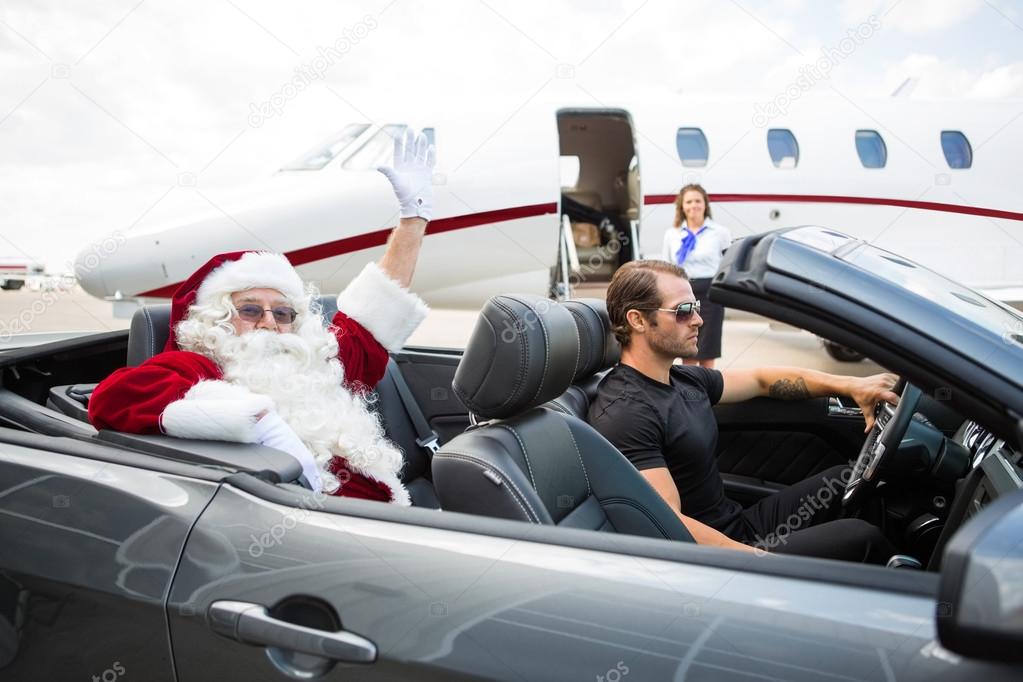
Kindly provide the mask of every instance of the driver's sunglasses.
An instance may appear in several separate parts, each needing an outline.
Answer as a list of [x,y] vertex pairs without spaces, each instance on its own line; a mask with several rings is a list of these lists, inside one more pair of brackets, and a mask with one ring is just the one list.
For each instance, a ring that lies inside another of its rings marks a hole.
[[242,320],[253,323],[257,323],[263,318],[265,311],[271,311],[274,320],[278,324],[289,324],[293,323],[297,316],[296,310],[288,306],[279,306],[269,309],[264,309],[260,305],[252,304],[244,304],[236,308],[239,316]]
[[637,310],[650,310],[668,312],[673,312],[675,315],[675,322],[680,323],[688,321],[694,313],[699,314],[701,309],[700,301],[698,300],[679,304],[676,308],[667,309],[661,308],[637,308]]

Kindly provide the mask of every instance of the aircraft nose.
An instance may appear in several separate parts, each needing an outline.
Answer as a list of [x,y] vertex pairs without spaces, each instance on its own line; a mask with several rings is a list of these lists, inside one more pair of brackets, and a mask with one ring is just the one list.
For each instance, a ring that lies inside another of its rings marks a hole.
[[93,247],[85,247],[76,257],[74,261],[74,272],[76,280],[83,290],[93,296],[101,298],[109,295],[102,275],[102,258]]

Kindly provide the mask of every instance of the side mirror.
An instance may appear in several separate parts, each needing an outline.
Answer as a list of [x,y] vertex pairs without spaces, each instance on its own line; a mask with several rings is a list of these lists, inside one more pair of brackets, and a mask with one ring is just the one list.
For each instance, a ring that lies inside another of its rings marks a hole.
[[996,661],[1023,662],[1023,490],[1016,490],[995,500],[963,526],[947,546],[942,565],[937,611],[937,629],[943,647],[960,654]]

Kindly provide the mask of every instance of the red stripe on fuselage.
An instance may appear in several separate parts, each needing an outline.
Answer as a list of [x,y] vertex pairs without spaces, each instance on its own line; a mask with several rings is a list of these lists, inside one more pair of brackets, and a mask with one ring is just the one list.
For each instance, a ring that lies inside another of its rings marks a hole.
[[[883,205],[961,214],[973,215],[1023,221],[1023,213],[978,207],[944,203],[886,198],[825,195],[750,194],[709,194],[710,202],[771,202],[804,203],[827,203],[873,205]],[[669,204],[674,202],[677,195],[647,195],[644,199],[645,205]]]
[[[961,205],[886,198],[823,195],[744,194],[709,194],[711,202],[772,202],[883,205],[998,218],[1023,221],[1023,213]],[[493,223],[556,213],[557,203],[550,203],[508,208],[439,219],[428,224],[427,234],[435,234]],[[385,244],[393,227],[287,252],[286,256],[293,265],[297,266]],[[137,294],[137,297],[170,298],[181,283],[179,282]],[[677,195],[647,195],[643,200],[645,205],[672,204]]]
[[[439,219],[430,222],[426,233],[430,235],[477,226],[555,213],[557,212],[557,203],[549,203],[501,209]],[[293,266],[297,266],[386,244],[388,236],[393,228],[387,228],[284,253]],[[170,298],[180,284],[179,282],[138,294],[138,297]]]

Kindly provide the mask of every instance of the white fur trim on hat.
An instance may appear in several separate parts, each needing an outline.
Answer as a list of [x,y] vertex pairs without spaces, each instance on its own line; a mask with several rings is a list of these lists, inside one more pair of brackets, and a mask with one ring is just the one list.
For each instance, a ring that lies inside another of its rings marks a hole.
[[205,305],[215,302],[220,296],[254,288],[264,288],[275,289],[292,301],[302,298],[304,294],[303,282],[294,268],[283,255],[269,252],[246,252],[238,260],[226,262],[211,272],[203,281],[196,294],[196,304]]
[[194,385],[182,398],[167,405],[159,418],[163,432],[174,437],[239,442],[255,442],[254,425],[260,412],[274,409],[274,403],[269,397],[256,394],[243,387],[221,380],[204,380]]
[[422,299],[401,286],[382,271],[376,264],[371,262],[350,283],[337,297],[337,308],[367,329],[381,345],[390,351],[399,351],[430,310]]

